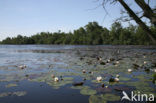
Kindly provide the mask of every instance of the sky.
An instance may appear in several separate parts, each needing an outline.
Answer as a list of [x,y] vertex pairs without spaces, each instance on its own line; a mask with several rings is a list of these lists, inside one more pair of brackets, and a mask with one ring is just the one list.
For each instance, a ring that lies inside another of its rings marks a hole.
[[[122,7],[119,3],[111,5],[106,5],[106,8],[109,13],[106,17],[106,11],[101,7],[95,8],[101,3],[99,2],[94,2],[97,0],[0,0],[0,41],[4,39],[9,36],[10,37],[14,37],[18,35],[19,34],[26,36],[30,36],[40,32],[56,32],[59,30],[66,32],[72,31],[81,27],[85,26],[88,22],[97,21],[101,26],[106,27],[109,29],[111,25],[114,21],[115,19],[120,17],[121,16],[120,12],[122,8]],[[138,10],[138,8],[134,4],[132,8]],[[156,4],[156,0],[154,0],[155,5]]]

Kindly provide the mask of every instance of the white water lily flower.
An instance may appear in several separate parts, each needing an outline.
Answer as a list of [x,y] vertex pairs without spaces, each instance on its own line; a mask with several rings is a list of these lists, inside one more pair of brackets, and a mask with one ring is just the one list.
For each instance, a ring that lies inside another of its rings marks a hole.
[[23,69],[23,66],[22,65],[17,67],[21,68],[19,69]]
[[26,68],[26,65],[22,65],[18,66],[20,69],[22,69]]
[[24,69],[24,67],[22,65],[17,67],[21,68],[19,69]]
[[119,61],[116,61],[117,64],[119,64]]
[[57,78],[56,76],[54,79],[55,82],[58,82],[59,80],[58,76]]
[[109,59],[106,61],[110,62],[110,59]]
[[128,72],[132,72],[132,69],[128,69]]
[[114,78],[115,82],[119,82],[119,78]]
[[105,86],[105,88],[108,88],[108,86]]
[[147,64],[146,60],[145,62],[144,60],[144,64]]
[[82,70],[83,73],[86,73],[86,70]]
[[98,81],[102,81],[102,77],[100,76],[95,79]]

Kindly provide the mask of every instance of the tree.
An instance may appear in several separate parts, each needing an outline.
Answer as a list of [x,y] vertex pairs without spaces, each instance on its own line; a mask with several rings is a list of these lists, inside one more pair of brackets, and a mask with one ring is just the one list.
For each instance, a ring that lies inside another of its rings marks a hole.
[[[144,13],[143,12],[143,16],[148,17],[146,18],[150,19],[151,23],[154,24],[155,28],[156,26],[156,13],[154,13],[155,9],[152,10],[151,7],[147,4],[146,3],[144,0],[135,0],[136,3],[140,6]],[[149,1],[150,0],[148,0],[148,1]]]
[[113,23],[111,28],[110,35],[110,39],[112,42],[112,44],[119,44],[120,41],[119,38],[120,35],[122,30],[122,26],[121,23],[117,22],[116,22],[114,23]]
[[103,41],[102,44],[109,44],[110,43],[109,36],[109,32],[110,32],[107,28],[103,28],[101,35],[102,41]]
[[[37,33],[37,34],[30,37],[19,35],[16,37],[9,38],[11,37],[9,37],[2,41],[1,44],[75,44],[82,45],[86,44],[91,45],[112,44],[123,44],[130,45],[128,44],[139,45],[148,45],[152,44],[151,41],[143,30],[140,26],[135,26],[131,24],[127,27],[123,27],[120,22],[114,22],[112,25],[110,30],[101,26],[96,22],[89,22],[85,27],[81,27],[73,32],[65,33],[60,31],[52,33],[46,32]],[[156,29],[153,25],[149,28],[151,29],[153,33],[156,33]]]
[[[110,2],[114,3],[115,2],[119,2],[124,8],[127,12],[132,19],[133,17],[133,21],[134,19],[136,23],[145,31],[148,36],[153,42],[155,45],[156,43],[156,39],[153,33],[149,27],[140,19],[142,18],[139,18],[135,12],[128,6],[124,0],[103,0],[102,6],[103,4],[103,7],[106,3]],[[143,10],[143,14],[145,14],[143,16],[147,18],[151,21],[151,25],[152,23],[156,28],[156,14],[155,11],[154,13],[155,9],[152,9],[149,4],[146,3],[145,0],[135,0],[136,4]]]

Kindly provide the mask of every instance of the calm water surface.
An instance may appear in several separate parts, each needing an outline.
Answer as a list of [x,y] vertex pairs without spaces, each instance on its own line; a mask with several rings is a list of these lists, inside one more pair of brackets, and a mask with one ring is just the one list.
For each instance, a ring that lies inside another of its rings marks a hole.
[[[156,95],[156,83],[153,83],[152,78],[153,80],[152,74],[153,75],[156,68],[156,46],[113,46],[109,45],[97,46],[76,45],[78,46],[70,45],[0,45],[0,103],[115,103],[123,103],[123,101],[121,102],[121,97],[123,96],[122,91],[126,91],[129,96],[131,91],[140,91],[141,93],[154,94]],[[109,82],[110,78],[115,78],[118,73],[120,81],[111,83]],[[73,86],[74,83],[78,83],[81,82],[85,83],[81,86]],[[60,82],[55,82],[53,76],[58,77]],[[98,81],[95,79],[99,76],[102,76],[102,81]],[[19,67],[26,65],[26,68],[22,69]],[[126,70],[132,69],[131,74]],[[140,67],[135,68],[134,64],[136,64]],[[101,58],[101,60],[97,60],[97,56]],[[105,87],[102,87],[103,83]]]

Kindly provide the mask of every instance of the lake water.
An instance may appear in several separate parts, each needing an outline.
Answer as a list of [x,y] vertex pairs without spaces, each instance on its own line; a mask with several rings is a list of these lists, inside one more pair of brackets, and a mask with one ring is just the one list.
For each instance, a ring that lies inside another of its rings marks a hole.
[[[130,96],[131,91],[138,91],[143,94],[154,94],[156,97],[156,84],[153,80],[154,69],[156,71],[156,46],[120,46],[104,45],[100,46],[74,45],[0,45],[0,103],[118,103],[122,103],[121,99],[123,95],[121,91],[124,91]],[[119,75],[119,82],[110,82],[110,78],[116,78],[116,75]],[[79,83],[83,81],[83,85],[79,86],[74,86],[73,84]],[[58,77],[59,81],[55,82],[53,76]],[[96,81],[97,77],[102,77],[102,80]],[[128,72],[128,68],[132,70],[132,72]],[[25,69],[20,67],[26,65]],[[143,101],[145,102],[145,98]]]

